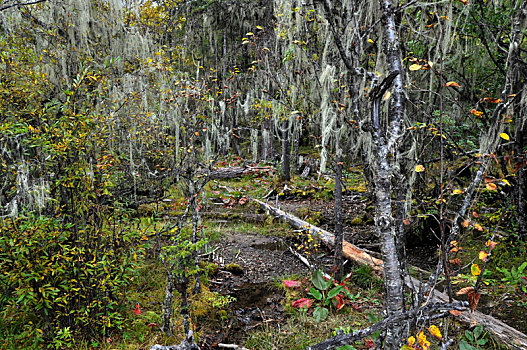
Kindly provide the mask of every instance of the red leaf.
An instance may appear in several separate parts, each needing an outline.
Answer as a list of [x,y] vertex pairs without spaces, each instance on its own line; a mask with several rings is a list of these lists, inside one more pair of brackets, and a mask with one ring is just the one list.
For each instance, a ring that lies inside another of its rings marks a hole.
[[135,306],[134,313],[137,315],[141,314],[141,312],[138,302]]
[[337,310],[338,310],[342,309],[345,305],[345,303],[343,299],[342,295],[338,295],[334,298],[337,300],[337,307],[336,305]]
[[306,309],[310,307],[314,301],[315,300],[304,298],[302,298],[297,300],[292,303],[292,306],[296,308],[303,308],[305,307]]
[[301,286],[301,282],[300,281],[290,280],[283,280],[284,285],[287,287],[292,288]]
[[375,348],[375,344],[373,340],[370,338],[366,339],[364,339],[365,345],[370,349],[371,349]]

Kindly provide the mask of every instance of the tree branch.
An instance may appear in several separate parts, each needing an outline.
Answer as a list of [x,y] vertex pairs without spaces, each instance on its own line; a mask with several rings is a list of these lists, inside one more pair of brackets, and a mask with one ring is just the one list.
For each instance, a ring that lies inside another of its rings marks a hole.
[[466,310],[468,306],[468,302],[455,302],[453,303],[435,303],[427,305],[424,307],[392,315],[377,323],[369,327],[354,332],[350,334],[345,334],[341,333],[331,338],[325,340],[315,345],[306,348],[305,350],[323,350],[330,349],[335,347],[353,343],[366,337],[377,331],[382,330],[393,324],[416,317],[430,316],[430,318],[443,317],[447,316],[449,310]]
[[34,0],[36,1],[32,1],[24,3],[17,2],[17,3],[10,4],[4,5],[1,7],[0,8],[0,12],[8,9],[14,7],[19,7],[32,5],[47,1],[48,0]]

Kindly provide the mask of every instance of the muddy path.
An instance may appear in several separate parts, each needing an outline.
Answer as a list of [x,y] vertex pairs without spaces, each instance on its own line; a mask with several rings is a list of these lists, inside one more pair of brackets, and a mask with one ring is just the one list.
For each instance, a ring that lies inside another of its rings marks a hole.
[[[264,236],[249,232],[235,232],[226,234],[218,241],[213,244],[214,253],[213,260],[219,265],[220,270],[210,281],[210,290],[216,293],[233,296],[236,300],[229,305],[227,318],[214,334],[206,334],[201,340],[202,348],[215,349],[219,343],[242,345],[251,329],[264,325],[281,324],[287,316],[284,312],[285,292],[276,286],[285,278],[308,276],[311,271],[289,249],[295,245],[292,238]],[[331,255],[326,251],[309,261],[323,268],[329,268],[332,261]]]

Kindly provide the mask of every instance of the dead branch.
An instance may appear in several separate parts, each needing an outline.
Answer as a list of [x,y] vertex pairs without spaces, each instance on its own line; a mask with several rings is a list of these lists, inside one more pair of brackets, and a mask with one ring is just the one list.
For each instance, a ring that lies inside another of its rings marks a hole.
[[5,5],[1,7],[0,8],[0,12],[6,10],[10,8],[17,7],[29,6],[30,5],[36,4],[47,1],[48,0],[34,0],[36,1],[32,1],[24,3],[17,2],[15,3]]
[[[288,223],[294,227],[308,232],[315,235],[317,237],[327,246],[331,249],[333,249],[335,237],[332,233],[312,225],[305,221],[295,216],[273,207],[265,203],[253,198],[252,200],[259,204],[262,209],[276,217]],[[363,251],[351,243],[344,241],[343,244],[343,255],[346,259],[354,261],[362,265],[366,265],[370,266],[377,271],[382,271],[383,261],[378,259]]]
[[390,316],[379,322],[371,326],[354,332],[350,334],[345,334],[341,333],[331,338],[325,340],[315,345],[306,348],[305,350],[321,350],[332,349],[338,346],[349,344],[362,339],[377,331],[382,330],[393,324],[402,322],[402,321],[418,317],[425,317],[432,319],[448,316],[450,310],[466,310],[468,306],[468,302],[456,302],[454,303],[432,303],[419,308]]

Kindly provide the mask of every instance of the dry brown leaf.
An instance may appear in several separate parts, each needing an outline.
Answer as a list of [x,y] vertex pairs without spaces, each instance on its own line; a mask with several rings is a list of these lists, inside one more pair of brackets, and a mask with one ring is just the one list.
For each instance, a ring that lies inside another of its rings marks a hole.
[[475,310],[479,302],[480,297],[481,295],[472,291],[468,294],[468,300],[470,309],[473,311]]
[[473,291],[475,289],[472,287],[466,287],[461,289],[455,294],[458,296],[464,295],[469,293]]

